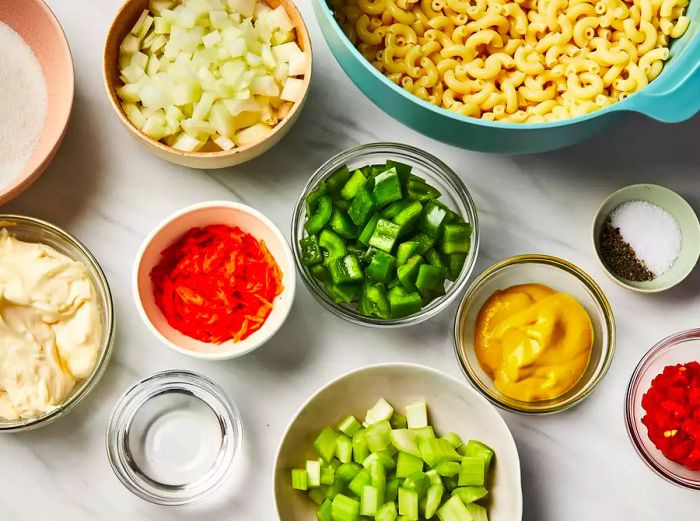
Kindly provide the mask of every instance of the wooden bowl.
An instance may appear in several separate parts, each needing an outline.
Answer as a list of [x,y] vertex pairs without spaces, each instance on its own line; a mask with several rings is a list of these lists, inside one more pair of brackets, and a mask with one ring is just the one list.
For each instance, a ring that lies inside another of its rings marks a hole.
[[282,4],[295,26],[297,43],[308,59],[303,79],[304,83],[304,94],[301,100],[296,102],[286,117],[275,126],[271,134],[262,141],[227,150],[188,152],[176,149],[149,137],[131,123],[123,110],[116,90],[122,83],[119,77],[119,48],[123,39],[137,21],[143,10],[148,8],[149,0],[127,0],[117,14],[108,32],[104,50],[103,66],[104,80],[107,93],[117,114],[132,135],[158,157],[179,165],[195,168],[206,169],[224,168],[244,163],[262,154],[279,142],[297,120],[308,94],[312,68],[312,54],[309,33],[298,9],[290,0],[264,0],[272,9]]
[[0,191],[0,204],[5,203],[17,196],[30,186],[43,172],[52,160],[66,132],[72,108],[74,89],[74,71],[69,47],[62,29],[54,15],[42,0],[23,0],[21,1],[0,1],[0,21],[19,34],[32,50],[41,66],[47,86],[48,103],[46,117],[38,142],[27,164],[14,181]]

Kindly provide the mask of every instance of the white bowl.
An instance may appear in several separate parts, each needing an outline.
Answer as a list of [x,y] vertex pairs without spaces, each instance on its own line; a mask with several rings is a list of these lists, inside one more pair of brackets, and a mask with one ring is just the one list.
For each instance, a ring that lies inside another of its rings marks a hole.
[[[144,241],[137,255],[133,271],[132,289],[137,309],[149,330],[167,346],[176,351],[196,358],[212,360],[223,360],[238,357],[255,350],[271,338],[284,322],[291,308],[295,291],[295,268],[291,251],[286,240],[276,225],[255,209],[239,203],[223,201],[209,201],[188,206],[167,217],[152,230]],[[274,301],[272,311],[261,328],[245,339],[235,343],[231,340],[220,344],[205,343],[190,337],[170,326],[155,301],[150,274],[151,270],[160,260],[162,251],[173,243],[191,228],[207,226],[212,224],[221,224],[240,227],[244,231],[263,241],[278,264],[282,272],[283,291]]]
[[424,399],[427,403],[430,422],[438,433],[456,432],[463,440],[478,439],[493,448],[496,454],[487,505],[490,521],[520,521],[522,517],[522,495],[519,456],[512,435],[507,426],[494,407],[464,382],[431,368],[414,364],[392,363],[369,366],[346,374],[332,381],[318,391],[303,405],[289,425],[278,448],[273,474],[273,487],[277,513],[280,521],[310,521],[315,519],[316,505],[305,493],[291,489],[290,469],[302,466],[306,460],[318,458],[312,445],[316,436],[327,425],[336,426],[348,413],[360,418],[380,398],[384,398],[399,410],[418,399]]

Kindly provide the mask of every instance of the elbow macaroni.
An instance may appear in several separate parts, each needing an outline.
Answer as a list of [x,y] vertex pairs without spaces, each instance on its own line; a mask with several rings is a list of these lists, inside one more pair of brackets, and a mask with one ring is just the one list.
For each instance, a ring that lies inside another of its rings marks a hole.
[[522,123],[555,121],[586,114],[621,100],[641,89],[658,76],[669,56],[668,42],[683,35],[691,22],[684,13],[689,0],[333,0],[332,5],[340,26],[366,59],[398,85],[430,103],[464,115],[488,120]]

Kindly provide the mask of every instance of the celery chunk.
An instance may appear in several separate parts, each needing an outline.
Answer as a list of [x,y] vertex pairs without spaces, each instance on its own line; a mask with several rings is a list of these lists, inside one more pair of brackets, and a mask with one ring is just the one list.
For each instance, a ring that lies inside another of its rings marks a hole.
[[308,489],[308,478],[306,469],[292,469],[291,474],[292,488],[296,490],[301,490],[303,491]]
[[331,513],[333,521],[357,521],[359,518],[360,506],[360,502],[342,494],[337,494],[333,500]]
[[427,409],[425,401],[420,401],[409,405],[406,408],[407,423],[409,428],[422,428],[428,426],[427,413]]
[[459,475],[459,486],[483,486],[485,482],[485,461],[480,457],[473,457],[465,456],[462,459]]
[[372,408],[367,411],[365,421],[368,426],[381,421],[388,420],[392,417],[394,410],[392,406],[383,398],[380,398]]
[[364,486],[362,490],[361,499],[361,504],[360,513],[364,516],[371,516],[375,515],[380,505],[379,506],[380,501],[379,492],[374,486]]
[[440,521],[474,521],[472,516],[465,506],[457,496],[453,496],[437,510],[437,515]]
[[421,457],[429,466],[434,467],[441,461],[457,461],[461,458],[459,455],[449,443],[443,439],[427,439],[418,443]]
[[334,457],[336,449],[336,441],[339,434],[329,427],[325,427],[321,432],[314,442],[314,447],[317,452],[325,462],[330,462],[333,457]]
[[317,521],[333,521],[332,514],[332,500],[326,499],[317,510]]
[[350,438],[343,434],[339,434],[337,438],[336,443],[335,456],[343,463],[347,463],[351,462],[352,458],[352,442]]
[[484,460],[485,471],[488,471],[489,467],[494,455],[494,451],[482,442],[475,440],[469,440],[464,451],[464,455],[468,457],[478,457]]
[[366,430],[366,437],[368,446],[371,452],[381,451],[387,448],[390,443],[391,426],[388,420],[384,420],[371,424]]
[[470,514],[472,515],[473,521],[488,521],[487,509],[482,506],[477,504],[472,503],[465,505]]
[[371,477],[370,472],[366,469],[362,469],[352,480],[348,485],[348,489],[353,492],[356,496],[361,497],[362,492],[364,487],[371,485]]
[[308,483],[308,487],[317,487],[321,485],[321,465],[320,461],[312,460],[308,460],[306,463],[306,468]]
[[399,478],[405,478],[414,473],[422,471],[424,462],[420,458],[404,452],[400,452],[397,459],[396,476]]
[[401,487],[398,491],[398,510],[400,514],[405,516],[412,521],[416,521],[419,519],[418,492]]
[[356,433],[362,429],[362,426],[358,420],[353,416],[349,415],[339,423],[338,430],[342,433],[351,438],[353,438]]
[[358,464],[353,462],[349,462],[341,465],[335,470],[335,477],[347,483],[351,481],[363,468]]
[[395,521],[397,517],[398,513],[395,503],[389,502],[381,506],[377,511],[375,515],[375,521]]
[[472,503],[487,496],[488,495],[488,491],[485,487],[481,486],[468,486],[464,487],[458,487],[452,491],[452,495],[456,495],[459,496],[463,503],[466,504]]
[[416,431],[408,429],[395,429],[391,431],[390,438],[394,447],[400,451],[408,453],[418,457],[421,455],[416,441]]
[[431,519],[436,513],[440,505],[444,491],[443,485],[439,484],[430,487],[427,491],[426,498],[425,513],[424,515],[426,519]]
[[357,431],[352,438],[353,460],[354,461],[361,464],[370,454],[369,448],[367,444],[366,435],[366,429],[362,429]]

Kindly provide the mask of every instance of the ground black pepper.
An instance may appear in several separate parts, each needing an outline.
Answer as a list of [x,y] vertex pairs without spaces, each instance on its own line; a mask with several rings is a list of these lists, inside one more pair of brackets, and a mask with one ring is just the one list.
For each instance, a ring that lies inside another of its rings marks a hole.
[[620,229],[613,226],[609,216],[604,223],[600,232],[599,245],[601,257],[606,266],[610,269],[617,275],[628,280],[637,282],[654,280],[655,276],[637,256],[634,250],[623,238],[620,232]]

